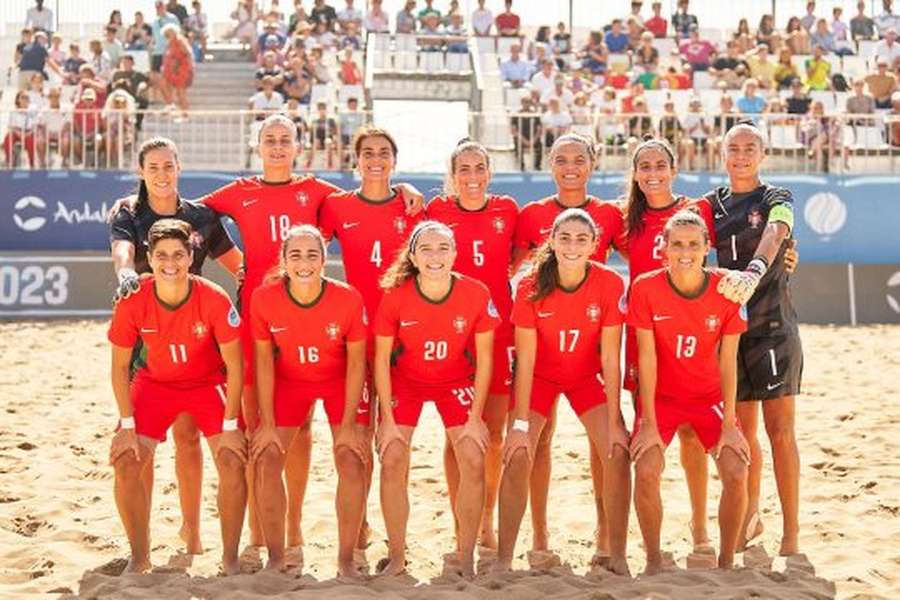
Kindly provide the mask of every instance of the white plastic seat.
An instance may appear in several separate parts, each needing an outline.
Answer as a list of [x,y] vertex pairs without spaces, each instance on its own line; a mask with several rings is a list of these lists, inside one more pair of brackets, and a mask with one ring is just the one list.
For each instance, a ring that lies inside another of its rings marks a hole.
[[885,150],[890,147],[885,141],[885,134],[883,126],[856,126],[854,133],[855,140],[851,147],[854,150]]
[[468,53],[461,53],[448,52],[446,56],[446,69],[452,73],[463,73],[471,70],[469,55]]
[[786,125],[772,125],[768,128],[769,134],[769,144],[772,149],[785,150],[800,150],[806,147],[798,141],[796,129],[794,126]]
[[428,51],[426,52],[419,52],[419,63],[421,70],[427,73],[436,73],[441,72],[444,68],[444,56],[443,52],[437,51]]

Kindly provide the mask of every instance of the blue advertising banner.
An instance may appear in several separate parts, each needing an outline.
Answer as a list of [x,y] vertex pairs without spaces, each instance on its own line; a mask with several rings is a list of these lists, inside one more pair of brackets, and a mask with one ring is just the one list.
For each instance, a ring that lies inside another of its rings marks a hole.
[[[1,171],[0,176],[0,251],[57,251],[108,250],[106,214],[114,200],[133,191],[137,185],[133,173],[88,171]],[[792,189],[795,200],[795,232],[803,262],[900,263],[900,244],[896,240],[900,228],[900,204],[896,201],[899,176],[870,176],[848,177],[805,175],[771,175],[766,181]],[[512,195],[522,204],[554,193],[554,185],[548,174],[498,174],[493,177],[492,191]],[[225,184],[242,174],[218,172],[185,172],[180,176],[179,187],[183,197],[196,198]],[[680,174],[675,188],[678,193],[696,197],[726,182],[720,174]],[[589,192],[602,198],[615,198],[623,193],[622,175],[597,175],[592,180]],[[411,182],[429,198],[442,188],[442,175],[398,175],[395,180]],[[343,188],[355,187],[358,183],[350,174],[326,173],[321,177]]]

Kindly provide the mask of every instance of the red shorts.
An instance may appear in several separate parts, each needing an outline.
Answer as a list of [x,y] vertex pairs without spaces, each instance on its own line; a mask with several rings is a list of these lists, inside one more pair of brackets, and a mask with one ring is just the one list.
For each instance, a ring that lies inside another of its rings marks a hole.
[[[338,425],[342,421],[345,404],[345,388],[343,380],[319,383],[310,383],[281,380],[276,380],[274,394],[274,413],[276,427],[299,427],[305,423],[316,401],[321,399],[330,425]],[[369,425],[370,419],[368,393],[365,387],[357,409],[356,422],[365,425]]]
[[[718,444],[721,433],[724,414],[722,404],[705,405],[701,404],[690,404],[667,400],[656,400],[656,416],[658,430],[664,444],[668,446],[680,426],[685,425],[691,425],[707,452]],[[640,420],[636,419],[634,435],[636,435],[640,427]]]
[[473,381],[467,378],[451,384],[441,385],[417,385],[397,377],[392,377],[392,392],[393,396],[392,409],[395,422],[400,425],[416,427],[424,405],[425,401],[433,401],[446,428],[464,425],[467,421],[474,397]]
[[489,390],[489,394],[496,395],[506,395],[510,393],[513,381],[514,341],[512,327],[505,322],[495,331],[492,376]]
[[636,334],[634,327],[625,325],[625,363],[623,388],[635,394],[638,389],[637,379],[638,373],[638,350]]
[[197,427],[207,438],[221,433],[225,410],[226,397],[224,384],[212,385],[186,389],[179,389],[142,378],[131,381],[130,392],[133,405],[136,430],[137,434],[165,442],[167,431],[181,413],[189,413],[193,418]]
[[[554,404],[560,394],[564,394],[576,415],[580,416],[588,410],[606,403],[606,398],[604,386],[601,376],[598,374],[581,380],[573,384],[559,384],[547,381],[537,377],[533,377],[530,404],[530,410],[549,418]],[[515,398],[511,396],[510,411],[515,407]]]

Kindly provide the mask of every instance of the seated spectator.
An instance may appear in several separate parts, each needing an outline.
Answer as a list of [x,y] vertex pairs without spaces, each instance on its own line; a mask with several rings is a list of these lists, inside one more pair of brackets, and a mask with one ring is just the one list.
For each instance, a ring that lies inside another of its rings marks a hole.
[[[529,47],[528,53],[530,58],[535,59],[541,59],[549,57],[551,53],[551,44],[550,27],[547,25],[541,25],[538,28],[534,38]],[[535,64],[540,64],[536,62]]]
[[87,88],[82,91],[79,99],[74,106],[72,131],[75,162],[80,165],[83,161],[86,166],[90,165],[88,159],[92,158],[98,158],[103,148],[102,144],[103,140],[101,127],[102,123],[102,117],[101,113],[102,103],[98,101],[98,94],[91,88]]
[[271,79],[275,90],[281,92],[284,81],[284,71],[277,61],[278,54],[274,51],[271,50],[264,52],[262,65],[255,71],[255,84],[258,91],[263,89],[263,80],[267,77]]
[[676,164],[680,164],[684,159],[685,148],[682,142],[685,135],[685,130],[678,116],[675,112],[675,106],[673,101],[669,98],[664,103],[663,110],[663,114],[660,118],[658,126],[659,132],[659,137],[667,141],[670,146],[675,152],[678,159]]
[[278,26],[276,22],[269,21],[265,24],[263,33],[257,39],[256,47],[257,49],[257,63],[261,65],[261,60],[262,56],[265,52],[270,50],[280,54],[281,50],[284,46],[287,38],[278,32]]
[[687,170],[691,171],[696,170],[697,166],[695,162],[698,152],[706,157],[706,170],[712,169],[713,159],[711,155],[712,145],[708,142],[713,130],[708,118],[704,116],[701,98],[693,97],[689,103],[688,112],[684,117],[682,123],[685,139],[685,147]]
[[539,99],[542,106],[548,107],[551,100],[555,98],[559,101],[560,106],[562,110],[568,112],[574,103],[574,93],[566,87],[566,82],[565,77],[561,74],[557,74],[554,79],[552,87],[544,92]]
[[313,84],[327,84],[331,82],[331,76],[330,71],[323,62],[323,54],[321,46],[312,50],[309,54],[306,61],[305,68],[312,80]]
[[261,81],[262,89],[251,96],[248,102],[248,110],[252,111],[255,120],[260,121],[281,110],[284,104],[284,97],[279,92],[275,91],[275,80],[269,76],[264,76]]
[[638,82],[642,85],[645,90],[656,90],[660,88],[660,79],[658,74],[656,71],[656,66],[652,63],[645,66],[644,72],[639,75],[636,80]]
[[290,60],[289,67],[284,73],[284,81],[282,87],[283,92],[289,99],[293,99],[304,105],[309,105],[313,78],[306,69],[306,60],[303,55],[298,53],[293,56]]
[[581,61],[581,68],[588,70],[595,79],[605,74],[607,70],[608,56],[609,52],[607,47],[603,40],[603,34],[598,31],[590,31],[587,45],[583,48],[579,54]]
[[357,33],[362,27],[363,13],[354,6],[354,0],[345,0],[346,4],[345,8],[337,13],[337,21],[340,32],[347,33],[347,28],[348,24],[353,24]]
[[573,103],[570,109],[570,113],[573,123],[573,131],[579,133],[588,137],[592,137],[591,126],[591,112],[588,103],[588,95],[584,92],[579,92],[575,94]]
[[105,102],[106,98],[106,82],[96,77],[93,67],[90,64],[86,63],[80,67],[78,84],[79,88],[78,93],[79,96],[89,89],[93,90],[97,104],[102,106]]
[[47,94],[48,103],[47,107],[37,115],[36,149],[39,163],[43,166],[50,166],[53,151],[61,157],[63,169],[68,166],[71,136],[71,114],[69,110],[61,105],[61,93],[59,88],[51,88]]
[[338,47],[342,49],[347,48],[354,50],[361,50],[363,46],[362,39],[355,23],[350,22],[345,25],[344,32],[340,37],[338,43]]
[[152,36],[152,28],[144,19],[142,12],[136,11],[134,23],[130,25],[125,35],[125,45],[128,50],[144,50],[148,48],[151,42]]
[[[110,84],[107,91],[111,93],[114,89],[123,89],[132,96],[139,111],[145,111],[149,105],[149,79],[146,74],[134,70],[134,57],[125,54],[120,61],[119,69],[113,72]],[[136,120],[136,130],[141,130],[143,114],[138,112]]]
[[352,168],[353,152],[353,137],[357,130],[365,124],[366,118],[365,113],[359,110],[359,100],[355,97],[348,98],[346,108],[338,113],[339,129],[340,133],[341,157],[342,168],[347,169]]
[[555,74],[554,64],[552,60],[545,59],[540,62],[540,69],[532,76],[530,81],[532,89],[538,91],[542,95],[553,87]]
[[433,6],[433,0],[425,0],[425,7],[418,12],[417,17],[419,28],[425,28],[426,24],[426,20],[430,17],[437,17],[437,25],[439,26],[441,22],[441,12]]
[[622,90],[627,88],[631,81],[633,73],[629,72],[612,71],[605,78],[601,77],[595,77],[595,81],[601,82],[612,87],[616,90]]
[[829,28],[826,20],[822,18],[817,20],[814,31],[810,32],[810,42],[813,48],[817,47],[821,47],[824,54],[837,53],[836,43],[833,35]]
[[27,89],[30,84],[31,78],[34,73],[44,73],[45,67],[49,67],[56,73],[62,76],[63,73],[61,67],[54,62],[49,56],[47,48],[49,44],[47,34],[40,30],[34,33],[33,41],[22,48],[20,57],[17,65],[19,69],[18,84],[18,89],[22,90]]
[[178,2],[178,0],[168,0],[166,7],[167,12],[176,16],[179,22],[180,27],[183,29],[188,17],[188,13],[186,7]]
[[514,87],[519,88],[526,82],[530,80],[533,68],[531,64],[521,59],[521,48],[519,44],[513,44],[510,48],[510,59],[501,63],[500,68],[502,79]]
[[662,2],[658,1],[654,1],[651,6],[654,16],[644,22],[644,26],[646,30],[653,34],[654,37],[659,39],[667,37],[667,32],[668,24],[667,20],[662,17],[661,18]]
[[778,89],[790,89],[793,81],[800,80],[800,75],[792,61],[792,54],[790,48],[786,46],[781,49],[775,71],[774,76],[774,80]]
[[239,0],[236,9],[230,14],[231,18],[236,22],[233,28],[226,37],[228,39],[237,39],[243,44],[250,46],[252,51],[256,52],[257,34],[257,24],[259,17],[255,0]]
[[[290,16],[288,21],[287,32],[289,36],[292,36],[301,33],[299,26],[301,23],[308,24],[309,20],[309,15],[304,8],[301,0],[294,0],[295,11]],[[381,0],[378,0],[379,4]]]
[[36,114],[29,106],[29,96],[27,91],[19,90],[16,94],[14,102],[14,110],[10,111],[7,126],[7,131],[3,141],[3,147],[7,168],[15,168],[13,153],[17,148],[20,152],[23,148],[28,156],[29,167],[35,168],[35,146]]
[[87,59],[88,63],[92,66],[97,77],[106,81],[111,77],[113,66],[110,56],[103,50],[103,46],[101,41],[96,39],[89,42],[89,55]]
[[491,29],[493,25],[494,19],[492,12],[485,7],[485,0],[478,0],[478,8],[473,11],[471,17],[471,21],[474,35],[478,37],[486,37],[491,35]]
[[529,95],[522,97],[518,113],[511,115],[511,132],[514,144],[514,149],[519,165],[520,170],[525,171],[525,153],[531,150],[533,170],[541,170],[542,154],[542,139],[541,120],[538,103]]
[[27,93],[29,98],[29,109],[33,112],[38,112],[46,108],[48,101],[44,93],[44,76],[40,73],[33,73]]
[[858,13],[850,22],[850,28],[851,36],[854,40],[865,39],[873,39],[875,36],[875,21],[865,14],[866,1],[860,0],[857,4]]
[[676,38],[684,39],[688,38],[690,34],[691,26],[700,26],[696,16],[688,12],[689,0],[678,0],[677,7],[677,12],[672,17],[672,25]]
[[605,35],[604,42],[610,53],[623,53],[628,49],[629,41],[628,34],[623,30],[622,21],[619,19],[613,19],[611,28]]
[[806,91],[803,84],[799,79],[795,79],[791,86],[791,95],[786,98],[786,111],[788,114],[801,115],[805,115],[809,112],[809,108],[812,100]]
[[362,83],[362,74],[360,68],[353,59],[353,51],[349,48],[345,48],[342,53],[342,57],[340,61],[340,65],[339,78],[344,85],[357,85]]
[[875,99],[868,92],[865,80],[859,78],[852,81],[852,94],[846,99],[845,112],[849,114],[874,114],[876,107]]
[[199,55],[198,62],[202,62],[205,58],[207,50],[208,32],[208,17],[202,10],[202,6],[200,0],[193,0],[192,5],[193,12],[189,15],[185,25],[187,31],[192,40],[199,46],[199,52],[195,52],[195,55]]
[[770,14],[763,14],[761,18],[757,29],[755,38],[757,45],[764,44],[769,48],[770,52],[774,51],[772,42],[772,38],[775,33],[774,22],[774,17]]
[[558,97],[554,96],[548,100],[548,108],[541,116],[541,123],[544,134],[544,147],[551,147],[555,139],[568,132],[573,122],[572,118],[569,112],[563,108]]
[[628,144],[633,144],[642,139],[646,135],[654,135],[653,121],[650,115],[645,98],[641,95],[633,99],[633,116],[629,117],[626,124],[626,134],[630,139]]
[[621,98],[621,113],[632,113],[636,112],[635,103],[639,98],[643,99],[643,95],[645,90],[643,85],[639,81],[635,80],[630,85],[628,93]]
[[897,58],[900,58],[900,43],[897,42],[897,31],[891,27],[884,34],[884,38],[876,44],[874,54],[875,60],[883,58],[887,61],[889,65],[893,65]]
[[659,51],[654,45],[654,34],[646,30],[641,37],[641,43],[634,53],[632,61],[634,66],[643,67],[651,63],[656,68],[659,63]]
[[63,65],[66,59],[66,52],[61,48],[62,40],[63,42],[62,36],[58,34],[54,34],[51,39],[51,44],[48,50],[48,57],[54,61],[57,65]]
[[729,89],[738,89],[741,87],[743,80],[749,73],[749,67],[740,55],[735,40],[729,40],[726,44],[726,52],[715,57],[709,69],[709,73],[715,78],[718,83],[722,83]]
[[[713,118],[713,128],[716,135],[721,139],[731,128],[739,122],[742,118],[736,110],[732,96],[724,93],[720,99],[718,114]],[[717,149],[716,154],[719,154]]]
[[830,27],[836,45],[839,50],[848,50],[850,54],[853,54],[853,45],[850,40],[848,26],[841,19],[843,9],[839,6],[835,6],[832,10],[832,20]]
[[756,79],[757,85],[764,89],[773,89],[775,82],[774,74],[775,76],[776,64],[771,60],[767,45],[762,44],[757,46],[755,51],[747,54],[746,61],[749,67],[750,76]]
[[779,125],[792,125],[797,121],[793,118],[786,116],[787,110],[786,106],[779,96],[773,96],[768,104],[765,122],[768,126]]
[[334,8],[327,4],[325,0],[314,0],[314,5],[311,11],[309,18],[310,23],[315,27],[319,23],[324,23],[328,31],[333,31],[337,20],[337,14]]
[[625,24],[625,28],[628,35],[628,50],[633,51],[637,49],[640,44],[641,35],[645,32],[641,21],[633,16],[629,16]]
[[800,24],[806,31],[811,32],[813,29],[817,20],[815,13],[815,1],[811,1],[806,3],[806,13],[800,20]]
[[[445,27],[445,34],[452,37],[460,38],[466,38],[467,32],[463,19],[463,15],[459,12],[452,12],[448,18],[449,22]],[[458,39],[454,40],[448,40],[447,45],[447,53],[457,53],[461,54],[468,53],[468,45],[465,39]]]
[[120,89],[113,92],[108,96],[102,112],[103,128],[103,135],[108,168],[123,168],[127,162],[125,158],[127,152],[133,149],[135,138],[135,103],[130,94]]
[[317,151],[326,151],[327,168],[332,169],[334,165],[335,149],[335,141],[338,134],[337,124],[334,118],[328,116],[327,106],[327,102],[318,102],[316,106],[317,112],[316,117],[310,121],[311,145],[306,164],[307,170],[311,167]]
[[520,34],[520,17],[512,11],[512,0],[504,0],[505,10],[496,16],[495,23],[498,35],[504,37],[518,37]]
[[785,43],[791,50],[793,55],[809,54],[811,51],[809,33],[801,26],[799,17],[793,16],[788,21],[785,32],[786,32]]
[[821,45],[813,48],[813,56],[805,61],[805,65],[807,85],[812,90],[827,90],[831,88],[831,83],[830,79],[831,71],[831,65],[824,57],[824,51]]
[[302,151],[307,139],[308,126],[305,118],[304,113],[298,100],[294,98],[288,99],[284,109],[284,113],[294,124],[296,128],[298,142]]
[[407,0],[403,8],[396,14],[396,33],[401,34],[407,34],[414,33],[417,28],[417,20],[413,10],[415,7],[415,0]]
[[744,82],[743,95],[737,99],[737,108],[740,113],[747,115],[757,115],[765,112],[766,106],[766,102],[764,98],[756,93],[759,87],[758,82],[752,78]]
[[366,32],[381,33],[389,33],[389,21],[387,13],[382,9],[382,0],[371,0],[371,5],[363,21],[363,28]]
[[643,31],[644,28],[644,24],[643,20],[640,15],[641,9],[643,4],[643,0],[632,0],[631,5],[631,10],[629,14],[625,19],[626,22],[631,19],[635,19]]
[[339,40],[332,30],[328,29],[326,22],[317,22],[311,34],[311,39],[319,46],[323,48],[336,48]]
[[571,41],[571,34],[566,30],[566,26],[564,22],[560,21],[557,25],[557,30],[552,39],[552,46],[554,54],[558,56],[571,53],[573,49]]
[[107,26],[105,30],[105,37],[102,43],[102,52],[106,54],[110,63],[110,69],[118,65],[121,58],[124,54],[125,50],[122,44],[117,37],[117,29],[113,26]]
[[849,153],[846,148],[842,151],[841,144],[841,127],[837,120],[825,116],[824,106],[821,101],[816,100],[811,103],[808,113],[800,126],[800,142],[808,148],[807,154],[809,158],[814,158],[816,170],[828,173],[830,158],[836,154],[842,153],[844,158],[844,168],[849,170]]
[[882,0],[883,8],[883,13],[879,15],[874,19],[880,36],[885,37],[887,31],[891,29],[895,30],[900,29],[900,16],[893,12],[892,5],[894,0]]
[[695,26],[691,28],[688,39],[683,41],[679,45],[679,51],[684,59],[690,64],[693,71],[705,71],[709,68],[712,56],[716,50],[715,46],[711,42],[700,38],[698,28]]
[[883,109],[887,109],[891,107],[891,97],[898,89],[898,83],[895,75],[888,70],[888,63],[886,59],[879,57],[877,60],[877,72],[868,75],[864,80],[875,101],[876,108]]
[[[442,35],[441,20],[439,13],[429,12],[420,21],[420,27],[419,34],[437,37]],[[427,44],[422,43],[419,50],[430,51],[441,51],[441,42],[432,38],[431,43]]]
[[732,38],[736,43],[740,53],[746,53],[756,48],[757,44],[750,31],[748,21],[746,18],[740,18],[736,31],[732,34]]
[[601,89],[597,88],[591,96],[591,101],[596,111],[606,114],[615,114],[618,110],[618,103],[616,95],[616,90],[611,86],[607,86]]
[[690,67],[686,65],[685,70],[679,70],[673,64],[666,68],[666,72],[659,77],[658,84],[660,89],[679,90],[686,90],[692,88],[692,76],[690,72]]

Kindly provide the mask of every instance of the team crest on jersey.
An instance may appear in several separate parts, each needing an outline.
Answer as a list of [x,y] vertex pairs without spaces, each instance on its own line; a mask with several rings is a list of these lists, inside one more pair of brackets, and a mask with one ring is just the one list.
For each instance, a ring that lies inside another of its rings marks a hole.
[[586,312],[587,316],[591,322],[597,322],[600,316],[601,311],[599,306],[593,302],[587,307]]
[[231,306],[228,314],[227,321],[230,326],[236,328],[240,326],[241,320],[240,316],[238,312],[234,306]]
[[202,248],[204,241],[204,237],[198,230],[193,230],[190,236],[189,241],[192,247],[197,249]]
[[748,223],[752,229],[758,229],[762,225],[763,221],[763,217],[761,212],[756,209],[752,209],[748,214]]
[[462,316],[458,316],[453,320],[452,324],[457,333],[462,334],[465,330],[467,324],[467,320]]
[[504,232],[506,227],[505,220],[504,222],[503,218],[498,216],[494,218],[492,222],[492,226],[496,233],[500,234]]
[[202,338],[208,333],[208,329],[204,323],[198,320],[192,327],[192,331],[198,339]]
[[407,227],[407,223],[405,217],[396,217],[393,222],[393,225],[398,234],[403,234]]
[[340,328],[337,323],[331,322],[326,327],[326,332],[330,340],[336,341],[340,332]]
[[308,203],[308,196],[305,191],[301,191],[296,193],[296,200],[299,205],[303,207],[306,207]]
[[720,320],[717,315],[710,314],[706,319],[704,324],[709,332],[714,332],[718,327],[720,323]]

